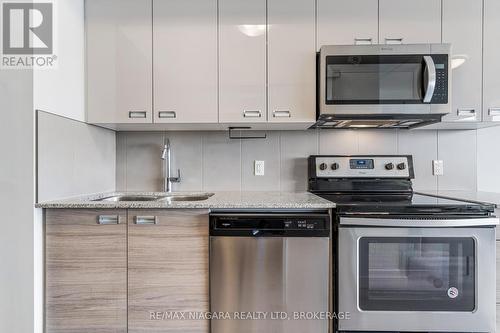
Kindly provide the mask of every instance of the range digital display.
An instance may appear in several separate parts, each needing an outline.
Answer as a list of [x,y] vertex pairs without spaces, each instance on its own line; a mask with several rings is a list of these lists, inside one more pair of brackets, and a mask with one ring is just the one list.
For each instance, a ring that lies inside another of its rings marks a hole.
[[350,168],[353,169],[374,169],[374,160],[372,159],[351,159],[350,162]]

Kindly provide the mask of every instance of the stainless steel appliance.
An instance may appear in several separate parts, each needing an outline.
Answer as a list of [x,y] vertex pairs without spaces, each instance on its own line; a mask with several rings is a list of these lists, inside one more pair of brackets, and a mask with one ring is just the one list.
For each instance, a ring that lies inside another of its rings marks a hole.
[[[231,314],[227,319],[211,319],[211,333],[288,332],[328,332],[329,323],[327,319],[316,319],[308,320],[293,316],[299,313],[327,312],[329,308],[330,238],[330,228],[331,218],[329,214],[316,212],[300,213],[226,213],[216,212],[210,216],[210,294],[211,312]],[[237,319],[241,313],[257,314],[258,318]],[[288,317],[282,317],[285,312]]]
[[446,114],[450,112],[451,72],[449,57],[451,48],[449,44],[409,44],[405,45],[360,45],[356,46],[338,45],[320,47],[318,74],[319,83],[318,120],[314,127],[331,128],[351,128],[360,127],[383,128],[412,128],[438,122]]
[[312,192],[337,203],[336,213],[338,226],[336,254],[337,264],[335,305],[338,311],[350,312],[350,319],[338,320],[337,331],[351,332],[495,332],[496,287],[495,228],[499,220],[493,216],[494,206],[475,202],[467,202],[416,193],[412,192],[413,164],[411,156],[311,156],[309,160],[309,187]]

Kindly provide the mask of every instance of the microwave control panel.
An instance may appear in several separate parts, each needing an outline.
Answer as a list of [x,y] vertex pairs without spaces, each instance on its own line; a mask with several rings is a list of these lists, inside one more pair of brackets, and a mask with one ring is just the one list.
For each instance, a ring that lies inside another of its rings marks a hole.
[[432,104],[448,104],[448,84],[449,68],[448,61],[449,63],[448,55],[444,54],[433,54],[431,56],[434,62],[436,70],[436,82],[435,87],[434,94],[431,101]]

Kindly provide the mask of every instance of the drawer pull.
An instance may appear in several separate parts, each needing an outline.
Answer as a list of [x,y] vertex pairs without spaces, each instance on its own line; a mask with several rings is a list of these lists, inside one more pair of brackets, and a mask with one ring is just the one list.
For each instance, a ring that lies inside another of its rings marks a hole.
[[243,116],[246,118],[260,118],[262,115],[260,110],[248,110],[243,112]]
[[136,216],[135,219],[135,224],[140,225],[149,225],[156,224],[158,223],[158,219],[157,216]]
[[492,116],[500,116],[500,108],[490,108],[488,112],[489,115]]
[[403,38],[385,38],[385,44],[389,44],[392,45],[397,44],[395,45],[403,44]]
[[457,115],[460,116],[472,116],[476,114],[476,110],[474,109],[457,109]]
[[373,38],[355,38],[355,45],[369,45],[373,44],[372,39]]
[[273,117],[278,118],[290,118],[291,116],[291,112],[287,110],[283,110],[285,111],[274,111],[273,113]]
[[119,215],[99,215],[98,218],[98,224],[103,225],[108,225],[119,224]]
[[158,117],[161,118],[169,118],[171,119],[176,118],[176,112],[174,111],[159,111],[158,113]]
[[130,111],[129,114],[129,118],[146,118],[147,116],[147,112],[145,111]]

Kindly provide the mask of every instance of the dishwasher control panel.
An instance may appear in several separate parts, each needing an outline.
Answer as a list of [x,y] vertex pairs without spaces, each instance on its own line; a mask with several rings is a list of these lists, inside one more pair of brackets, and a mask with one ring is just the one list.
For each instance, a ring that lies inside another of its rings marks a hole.
[[211,235],[229,235],[274,236],[305,236],[305,237],[329,235],[331,219],[329,214],[294,215],[270,214],[212,214],[210,217],[210,229]]

